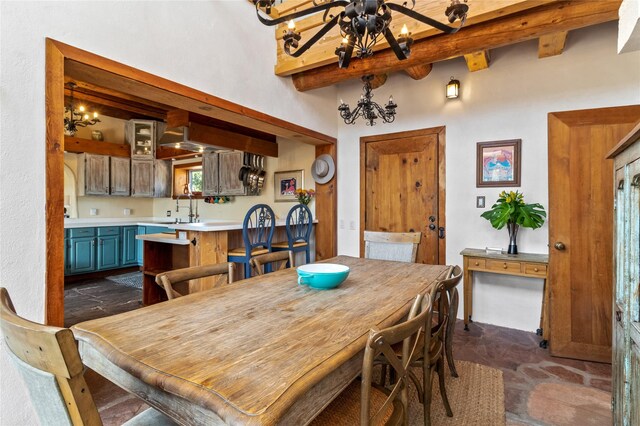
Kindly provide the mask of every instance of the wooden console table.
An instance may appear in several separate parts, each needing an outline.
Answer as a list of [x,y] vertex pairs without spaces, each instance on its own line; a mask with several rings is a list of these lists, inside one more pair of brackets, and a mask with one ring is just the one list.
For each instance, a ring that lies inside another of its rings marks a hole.
[[473,275],[474,271],[536,278],[540,278],[544,280],[543,298],[540,321],[540,327],[536,332],[543,337],[539,347],[547,348],[549,338],[549,300],[550,290],[547,283],[548,255],[527,253],[520,253],[516,255],[510,255],[503,253],[488,253],[483,249],[466,248],[460,253],[463,257],[464,275],[464,318],[465,330],[468,330],[468,325],[472,320],[472,303]]

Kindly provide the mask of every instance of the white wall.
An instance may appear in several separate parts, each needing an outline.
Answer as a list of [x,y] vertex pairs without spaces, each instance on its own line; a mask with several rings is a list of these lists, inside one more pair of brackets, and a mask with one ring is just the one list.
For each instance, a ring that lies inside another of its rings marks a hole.
[[[330,135],[336,135],[335,110],[336,88],[329,88],[304,94],[296,92],[290,80],[274,76],[275,44],[272,28],[267,28],[258,22],[252,4],[243,0],[197,2],[94,2],[89,3],[69,2],[0,2],[0,9],[0,148],[0,285],[7,287],[20,314],[37,321],[44,319],[45,265],[45,112],[44,108],[45,80],[45,37],[49,37],[263,112]],[[0,425],[34,424],[34,415],[28,397],[14,369],[9,366],[4,348],[0,348]]]
[[[616,55],[616,22],[569,33],[563,55],[542,59],[537,59],[537,40],[491,51],[491,69],[469,73],[463,58],[435,64],[430,75],[421,81],[414,81],[401,73],[392,75],[385,85],[375,91],[376,99],[384,102],[392,93],[398,105],[396,122],[369,127],[360,123],[351,126],[340,124],[338,135],[338,220],[345,225],[338,233],[339,253],[358,256],[359,230],[349,230],[350,221],[359,222],[359,200],[348,191],[359,179],[359,137],[446,125],[446,192],[447,264],[462,264],[460,251],[466,247],[508,247],[507,230],[496,231],[480,215],[483,211],[475,207],[476,195],[486,195],[487,208],[491,206],[502,188],[476,188],[476,142],[522,138],[522,177],[520,190],[525,193],[525,201],[542,203],[548,209],[547,140],[547,112],[633,104],[640,103],[640,52]],[[476,274],[474,293],[474,320],[532,331],[538,327],[542,293],[542,281],[489,274]],[[548,253],[548,229],[546,225],[539,230],[520,229],[518,247],[521,252]],[[362,84],[350,83],[339,86],[339,96],[353,105],[361,91]],[[446,102],[444,92],[451,75],[461,81],[461,99]]]

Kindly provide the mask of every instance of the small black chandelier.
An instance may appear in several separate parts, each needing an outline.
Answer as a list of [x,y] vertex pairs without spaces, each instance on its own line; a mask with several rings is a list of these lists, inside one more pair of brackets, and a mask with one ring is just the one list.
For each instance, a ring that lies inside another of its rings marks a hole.
[[[273,26],[289,21],[288,28],[283,36],[285,53],[293,57],[299,57],[336,25],[339,26],[343,44],[335,50],[340,68],[348,67],[353,53],[359,58],[370,57],[373,53],[373,48],[378,41],[384,37],[399,60],[408,59],[413,40],[405,24],[396,40],[389,28],[392,19],[391,11],[395,11],[449,34],[455,33],[464,25],[469,6],[461,2],[466,0],[451,0],[451,5],[444,11],[450,24],[459,19],[460,25],[456,29],[414,11],[415,0],[411,0],[411,8],[406,7],[407,0],[402,5],[383,0],[313,0],[313,7],[273,19],[268,16],[263,16],[261,12],[269,15],[276,0],[254,0],[258,19],[267,26]],[[323,21],[325,25],[310,39],[299,48],[301,33],[296,31],[294,19],[313,14],[324,11]],[[335,7],[344,9],[335,15],[330,13]]]
[[73,95],[73,91],[77,84],[70,82],[65,85],[70,88],[70,101],[68,106],[65,106],[64,127],[65,134],[71,136],[75,135],[79,127],[85,127],[100,122],[97,112],[93,112],[91,117],[89,113],[87,113],[84,106],[80,105],[77,110],[75,108]]
[[369,75],[361,77],[364,83],[363,93],[360,98],[355,109],[351,111],[349,106],[341,100],[341,103],[338,108],[341,116],[346,124],[353,124],[357,118],[362,117],[369,122],[365,123],[371,126],[375,125],[375,120],[379,118],[383,120],[386,124],[393,122],[395,118],[397,105],[393,100],[392,96],[389,97],[389,101],[384,108],[372,100],[373,95],[372,91],[371,82],[374,77],[373,75]]

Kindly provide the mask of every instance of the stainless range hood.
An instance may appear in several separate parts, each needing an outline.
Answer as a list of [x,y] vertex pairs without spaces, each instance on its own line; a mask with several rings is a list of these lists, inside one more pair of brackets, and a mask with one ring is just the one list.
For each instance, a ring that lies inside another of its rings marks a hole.
[[208,152],[214,152],[223,149],[222,148],[190,140],[189,135],[189,127],[185,126],[176,127],[166,128],[158,142],[158,146],[170,147],[172,148],[201,153]]

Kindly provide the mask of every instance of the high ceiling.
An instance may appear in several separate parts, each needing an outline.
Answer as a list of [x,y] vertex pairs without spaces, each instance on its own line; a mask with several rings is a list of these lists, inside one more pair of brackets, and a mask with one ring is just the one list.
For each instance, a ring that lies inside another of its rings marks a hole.
[[[402,61],[398,60],[385,41],[379,43],[373,56],[366,59],[353,59],[347,69],[339,69],[334,51],[341,41],[338,26],[334,28],[316,44],[298,58],[288,56],[283,49],[283,36],[287,24],[276,27],[275,36],[278,42],[275,74],[282,76],[291,76],[296,88],[301,91],[323,87],[370,74],[377,75],[382,83],[386,74],[401,71],[416,79],[425,78],[429,73],[433,63],[457,57],[464,56],[471,72],[488,68],[490,64],[490,49],[539,38],[539,58],[561,54],[569,31],[618,19],[618,10],[622,0],[575,0],[571,1],[551,0],[468,0],[469,10],[465,27],[454,35],[445,35],[430,27],[398,13],[394,13],[391,28],[392,34],[398,34],[403,24],[407,24],[415,41],[409,59]],[[451,0],[417,0],[414,10],[444,23],[448,23],[444,12]],[[301,43],[311,38],[323,25],[322,13],[318,13],[296,21],[296,27],[302,36]],[[313,6],[313,0],[284,0],[272,9],[271,16],[278,17]],[[315,0],[317,4],[332,0]]]

